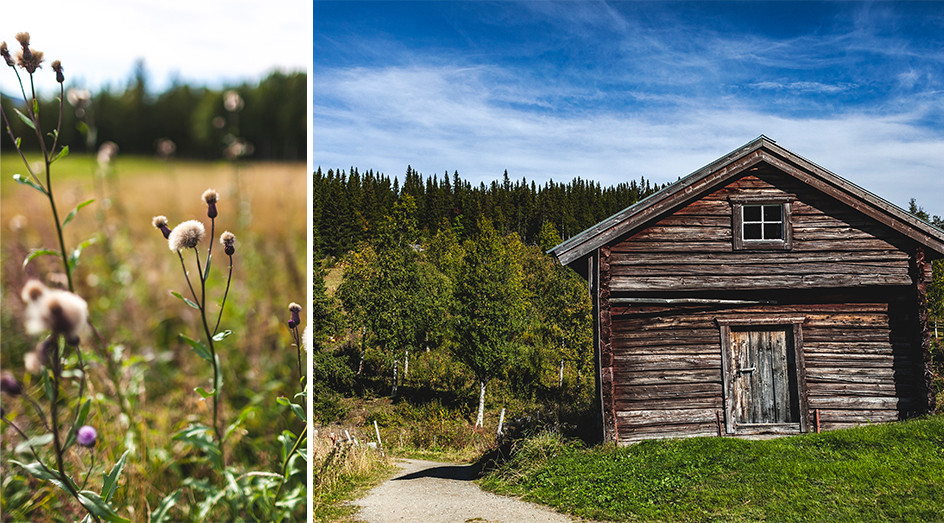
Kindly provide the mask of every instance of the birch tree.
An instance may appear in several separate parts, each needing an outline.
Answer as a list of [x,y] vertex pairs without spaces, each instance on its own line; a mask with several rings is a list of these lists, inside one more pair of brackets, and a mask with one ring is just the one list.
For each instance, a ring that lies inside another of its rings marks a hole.
[[483,219],[478,222],[479,233],[465,244],[465,255],[457,277],[456,292],[457,311],[456,318],[456,330],[459,338],[455,355],[471,369],[479,386],[479,399],[475,426],[483,425],[486,386],[491,379],[500,376],[514,351],[520,335],[526,303],[523,282],[523,271],[513,244],[521,245],[518,241],[507,242],[502,240],[489,221]]

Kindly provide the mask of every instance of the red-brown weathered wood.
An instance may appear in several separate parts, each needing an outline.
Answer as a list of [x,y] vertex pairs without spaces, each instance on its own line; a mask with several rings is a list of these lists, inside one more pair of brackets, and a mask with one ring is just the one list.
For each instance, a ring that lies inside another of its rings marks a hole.
[[[595,308],[606,440],[624,443],[649,438],[717,434],[716,412],[724,411],[724,432],[737,436],[812,430],[812,412],[818,410],[824,429],[900,419],[929,409],[931,397],[927,371],[929,336],[926,326],[926,283],[930,276],[927,249],[944,256],[944,237],[897,209],[763,138],[697,172],[683,183],[597,225],[556,251],[563,262],[588,256],[586,245],[593,245],[595,266],[588,274],[598,274]],[[741,240],[741,208],[757,204],[782,206],[784,240]]]

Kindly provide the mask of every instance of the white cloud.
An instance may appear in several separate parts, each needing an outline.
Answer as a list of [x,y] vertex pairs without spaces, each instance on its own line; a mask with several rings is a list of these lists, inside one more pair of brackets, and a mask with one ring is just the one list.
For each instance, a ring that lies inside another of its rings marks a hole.
[[315,77],[314,130],[314,165],[327,169],[357,167],[399,176],[409,165],[427,175],[456,171],[474,182],[497,179],[506,168],[514,179],[567,181],[578,176],[608,185],[644,177],[659,182],[670,182],[697,169],[764,133],[785,147],[902,207],[913,197],[931,214],[944,215],[943,135],[917,126],[924,112],[920,107],[893,114],[839,113],[813,118],[783,117],[748,108],[734,100],[687,99],[685,103],[671,108],[569,113],[535,110],[506,103],[506,98],[545,99],[537,86],[517,88],[513,81],[494,88],[491,80],[511,76],[495,68],[415,67],[322,71]]

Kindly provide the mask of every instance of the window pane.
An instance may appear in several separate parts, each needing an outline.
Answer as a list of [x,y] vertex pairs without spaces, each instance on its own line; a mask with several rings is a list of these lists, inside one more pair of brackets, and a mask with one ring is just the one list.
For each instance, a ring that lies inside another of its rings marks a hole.
[[782,221],[782,209],[780,205],[763,205],[764,222],[778,222]]
[[783,239],[782,232],[782,223],[765,223],[763,227],[764,227],[764,239]]
[[743,206],[743,221],[761,221],[761,206]]
[[757,223],[752,224],[744,224],[744,240],[759,239],[763,239],[761,235],[762,231],[761,228],[761,224]]

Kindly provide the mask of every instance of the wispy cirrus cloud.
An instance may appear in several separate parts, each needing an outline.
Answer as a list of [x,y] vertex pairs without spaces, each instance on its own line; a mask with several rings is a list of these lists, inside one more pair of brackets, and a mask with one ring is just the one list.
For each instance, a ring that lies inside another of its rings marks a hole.
[[[644,176],[658,182],[670,182],[695,170],[761,134],[903,207],[914,196],[931,212],[944,215],[942,198],[928,199],[929,193],[944,197],[940,153],[944,148],[944,133],[929,133],[919,125],[927,110],[919,106],[907,112],[877,115],[854,111],[813,118],[795,118],[764,113],[733,100],[715,104],[700,104],[693,99],[668,111],[662,108],[630,112],[606,111],[560,114],[531,110],[530,104],[513,105],[506,101],[545,98],[536,86],[492,85],[493,79],[510,77],[510,73],[489,68],[415,67],[326,71],[315,80],[315,164],[327,168],[369,168],[396,176],[409,165],[428,175],[457,170],[474,181],[496,179],[507,169],[513,178],[569,180],[576,175],[610,185]],[[546,97],[562,96],[558,91]]]

